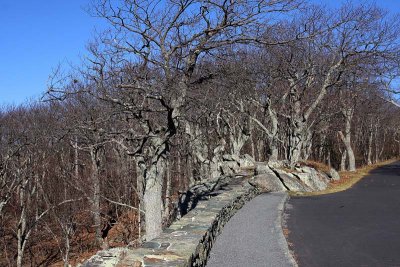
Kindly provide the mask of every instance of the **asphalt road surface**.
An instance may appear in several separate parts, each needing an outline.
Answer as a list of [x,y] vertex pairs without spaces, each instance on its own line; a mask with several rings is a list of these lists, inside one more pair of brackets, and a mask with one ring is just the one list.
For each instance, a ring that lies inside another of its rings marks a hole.
[[328,195],[313,197],[292,197],[286,206],[287,219],[286,223],[289,230],[288,242],[300,267],[326,267],[333,266],[337,267],[376,266],[380,267],[393,266],[400,266],[400,162],[379,168],[364,178],[352,188],[346,191]]
[[249,202],[232,217],[224,227],[222,233],[218,236],[214,245],[210,253],[210,257],[206,267],[280,267],[293,266],[295,263],[289,252],[287,244],[282,232],[281,223],[283,208],[287,197],[287,193],[271,193],[258,196]]

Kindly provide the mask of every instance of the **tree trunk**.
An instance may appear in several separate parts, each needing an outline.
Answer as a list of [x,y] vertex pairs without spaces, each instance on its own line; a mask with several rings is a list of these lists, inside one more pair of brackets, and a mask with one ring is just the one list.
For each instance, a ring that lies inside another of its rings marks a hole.
[[96,236],[96,240],[98,244],[102,243],[101,223],[100,208],[100,177],[99,179],[100,171],[100,161],[98,153],[99,153],[99,148],[95,147],[91,147],[90,151],[92,167],[92,175],[91,175],[93,195],[92,196],[92,209],[93,221],[95,228]]
[[145,237],[146,241],[150,241],[160,235],[162,231],[162,177],[164,173],[164,159],[161,158],[151,166],[144,175],[145,179],[145,188],[143,201],[145,213],[145,229],[146,235]]
[[[162,216],[163,204],[162,197],[163,179],[165,172],[166,160],[163,154],[165,150],[164,143],[161,139],[153,139],[154,147],[159,148],[149,155],[148,161],[149,167],[142,156],[137,156],[135,159],[137,160],[139,176],[144,177],[143,207],[145,212],[144,220],[145,218],[145,240],[149,241],[160,235],[162,231]],[[162,154],[156,154],[157,152]]]
[[342,131],[339,131],[339,135],[345,146],[348,158],[349,167],[348,170],[350,171],[354,171],[356,170],[355,165],[355,159],[354,152],[351,145],[351,121],[354,113],[354,109],[350,108],[342,109],[342,113],[345,119],[345,132],[343,135]]
[[[326,134],[324,132],[322,135],[321,133],[320,144],[320,145],[318,149],[318,158],[321,163],[324,158],[324,150],[326,138]],[[329,150],[328,151],[329,153]]]
[[28,230],[27,219],[27,206],[29,202],[26,198],[31,196],[26,196],[29,180],[25,180],[23,185],[20,186],[18,190],[19,203],[21,211],[20,217],[17,228],[17,262],[16,266],[18,267],[22,267],[24,253],[26,245],[26,243],[28,239],[30,234],[30,230]]
[[74,177],[78,182],[79,174],[79,160],[78,143],[78,138],[76,134],[74,142]]
[[378,141],[379,133],[379,123],[378,121],[375,125],[374,133],[375,139],[374,137],[375,143],[375,157],[374,162],[377,163],[379,162],[379,139]]
[[251,134],[251,138],[250,136],[251,142],[251,154],[254,160],[255,159],[256,161],[256,156],[255,149],[256,145],[255,144],[254,136],[253,135],[255,134]]
[[213,157],[211,162],[210,163],[210,169],[211,177],[209,178],[213,179],[221,176],[222,174],[221,167],[223,162],[223,158],[222,157],[225,151],[226,142],[225,139],[221,138],[219,138],[219,140],[218,144],[215,149],[214,147],[213,153]]
[[[17,249],[17,267],[22,267],[23,257],[26,243],[26,239],[25,237],[27,220],[26,215],[26,210],[25,206],[22,206],[22,208],[20,218],[18,225],[17,236],[17,240],[18,244]],[[20,198],[23,202],[24,201],[23,190],[25,189],[20,189]]]
[[[384,130],[383,133],[383,139],[382,137],[381,142],[382,146],[381,144],[381,150],[379,152],[379,159],[382,159],[382,155],[385,148],[384,143],[385,145],[386,135],[386,130]],[[377,152],[378,154],[378,151]]]
[[278,159],[279,154],[278,151],[278,145],[276,136],[273,136],[269,141],[269,147],[270,151],[269,160],[272,161],[277,161]]
[[[189,123],[191,122],[186,122],[186,126],[185,131],[190,137],[190,141],[192,153],[196,162],[199,167],[198,171],[199,171],[198,175],[200,179],[205,179],[209,177],[210,160],[207,158],[209,153],[207,144],[205,139],[204,141],[204,134],[201,130],[200,125]],[[194,179],[191,179],[189,184],[191,185],[194,183]],[[193,178],[192,174],[189,178]]]
[[307,129],[305,139],[302,146],[303,160],[308,160],[309,157],[311,153],[312,147],[312,141],[313,133],[309,130],[311,129]]
[[331,154],[330,150],[328,150],[327,155],[327,160],[326,158],[328,166],[331,167],[332,167],[331,162]]
[[302,120],[298,118],[295,118],[290,121],[289,137],[288,148],[288,157],[289,165],[293,168],[296,163],[301,159],[301,150],[303,145],[304,139],[304,133],[305,121]]
[[368,145],[367,162],[368,165],[372,165],[372,148],[373,136],[373,132],[371,128],[369,132]]
[[278,118],[276,113],[272,108],[270,104],[268,107],[268,111],[269,117],[271,121],[271,129],[268,135],[268,132],[265,133],[267,134],[269,138],[269,143],[268,141],[270,151],[269,160],[272,161],[277,161],[279,156],[278,143]]
[[238,130],[236,134],[232,134],[232,132],[230,136],[230,141],[232,145],[232,152],[231,150],[232,155],[239,156],[241,155],[241,151],[243,147],[247,141],[250,137],[250,135],[241,130]]
[[258,160],[261,161],[265,159],[264,150],[264,144],[267,143],[269,148],[268,155],[268,160],[273,161],[277,161],[279,156],[278,139],[278,120],[277,113],[273,109],[271,105],[270,99],[268,97],[267,104],[268,115],[270,122],[270,128],[267,127],[260,121],[253,116],[250,116],[251,120],[249,123],[259,126],[264,133],[267,137],[267,139],[265,143],[260,140],[259,139]]
[[346,163],[347,155],[347,151],[343,151],[341,154],[341,158],[340,169],[341,171],[345,171],[346,169]]
[[170,214],[171,196],[172,189],[171,184],[171,167],[169,162],[167,162],[166,169],[166,184],[165,195],[164,214],[164,221],[168,221]]
[[65,226],[67,227],[66,231],[64,231],[65,239],[65,251],[63,259],[64,265],[64,267],[68,267],[70,266],[69,262],[70,246],[70,240],[68,234],[69,236],[69,226]]
[[184,190],[183,183],[182,179],[183,180],[185,176],[182,172],[182,165],[181,156],[182,155],[178,154],[177,161],[177,175],[176,179],[178,180],[178,189],[179,191],[183,191]]
[[288,147],[287,151],[288,151],[287,159],[291,168],[293,168],[298,161],[300,160],[301,156],[301,150],[303,145],[304,137],[304,131],[307,124],[307,118],[301,112],[302,103],[301,103],[299,94],[297,90],[297,85],[294,85],[294,81],[291,82],[291,87],[289,95],[289,103],[291,107],[291,113],[288,119],[288,127],[289,131],[288,142]]
[[138,240],[141,241],[142,237],[142,213],[139,211],[142,209],[144,185],[144,180],[143,173],[141,170],[137,160],[135,160],[136,170],[136,185],[137,189],[138,209],[138,213],[137,217],[138,225]]
[[265,159],[264,154],[265,153],[264,142],[262,139],[259,139],[257,142],[258,159],[256,160],[261,161],[263,161]]

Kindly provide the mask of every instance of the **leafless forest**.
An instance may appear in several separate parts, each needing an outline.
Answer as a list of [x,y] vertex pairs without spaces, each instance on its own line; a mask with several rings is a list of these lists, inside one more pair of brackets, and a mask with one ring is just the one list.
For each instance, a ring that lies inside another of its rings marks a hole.
[[126,1],[95,0],[89,8],[89,13],[109,22],[109,29],[93,38],[87,46],[89,56],[73,68],[58,68],[51,77],[48,90],[40,101],[0,109],[0,266],[45,266],[56,264],[66,266],[104,246],[134,245],[157,236],[177,213],[177,202],[191,186],[212,179],[229,176],[252,161],[284,160],[289,168],[301,161],[311,160],[321,162],[340,170],[355,170],[356,166],[369,164],[400,155],[400,109],[396,102],[396,84],[400,60],[399,21],[374,5],[347,5],[335,10],[293,0],[210,0]]

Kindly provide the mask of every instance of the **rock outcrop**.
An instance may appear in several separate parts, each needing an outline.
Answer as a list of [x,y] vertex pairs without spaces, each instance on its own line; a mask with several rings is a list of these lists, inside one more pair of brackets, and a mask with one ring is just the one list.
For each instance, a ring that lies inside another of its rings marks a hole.
[[263,174],[259,174],[249,179],[249,183],[253,186],[257,188],[260,192],[264,193],[269,192],[273,192],[286,191],[287,189],[277,176],[273,175]]
[[298,167],[292,171],[283,169],[276,161],[271,164],[262,164],[258,163],[255,168],[255,176],[253,179],[252,183],[259,186],[262,191],[290,191],[307,192],[324,190],[328,185],[330,179],[333,179],[326,174],[308,166]]
[[318,191],[323,190],[327,187],[329,182],[329,178],[325,173],[321,172],[319,172],[315,169],[307,166],[304,166],[300,168],[296,168],[297,172],[292,173],[306,185],[314,191]]

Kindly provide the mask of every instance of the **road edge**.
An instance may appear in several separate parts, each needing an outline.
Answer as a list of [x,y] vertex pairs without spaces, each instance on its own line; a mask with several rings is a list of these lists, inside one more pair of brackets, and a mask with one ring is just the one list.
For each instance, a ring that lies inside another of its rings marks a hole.
[[283,232],[283,230],[285,227],[286,222],[285,215],[286,205],[288,202],[290,198],[289,193],[285,192],[283,197],[277,208],[278,208],[278,215],[275,223],[278,230],[279,228],[278,235],[278,241],[281,247],[284,251],[284,253],[289,263],[290,262],[291,263],[293,267],[298,267],[298,265],[291,251],[287,242],[287,238],[285,236]]

